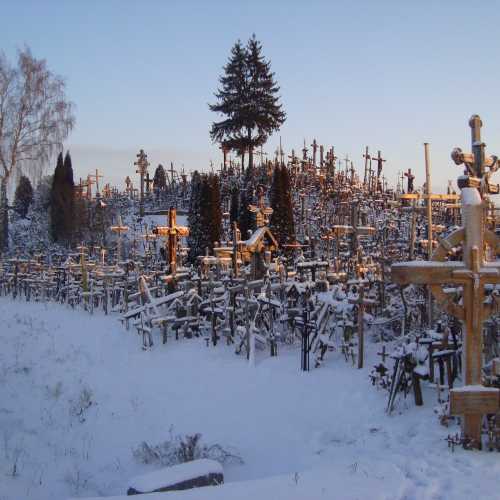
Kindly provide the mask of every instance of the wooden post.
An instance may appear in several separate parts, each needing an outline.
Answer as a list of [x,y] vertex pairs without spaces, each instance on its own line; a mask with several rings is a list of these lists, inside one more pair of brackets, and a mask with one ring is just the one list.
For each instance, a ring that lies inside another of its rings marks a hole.
[[[429,147],[429,143],[424,143],[425,164],[426,176],[427,211],[428,235],[428,246],[427,250],[428,256],[428,260],[431,260],[433,249],[432,215],[431,182],[430,168]],[[427,292],[428,294],[428,324],[429,328],[432,328],[433,321],[432,308],[433,306],[432,295],[429,288]]]

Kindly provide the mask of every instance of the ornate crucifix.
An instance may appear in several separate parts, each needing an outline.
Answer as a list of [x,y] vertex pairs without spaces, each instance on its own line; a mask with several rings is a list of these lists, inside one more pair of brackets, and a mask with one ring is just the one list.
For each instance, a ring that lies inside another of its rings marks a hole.
[[[450,395],[450,414],[463,416],[462,425],[463,437],[470,440],[472,446],[478,448],[482,446],[481,438],[482,418],[484,414],[497,413],[500,409],[499,389],[483,387],[482,382],[483,349],[482,328],[483,322],[494,313],[494,305],[485,301],[485,289],[487,285],[500,285],[500,261],[487,262],[487,246],[494,249],[496,253],[500,245],[498,237],[491,231],[485,229],[484,212],[485,205],[476,187],[469,187],[484,175],[484,144],[481,152],[475,147],[480,141],[478,126],[481,120],[475,119],[476,114],[469,123],[472,129],[473,147],[473,160],[468,168],[469,176],[458,178],[461,191],[464,227],[457,230],[443,240],[432,256],[432,261],[419,261],[394,264],[391,271],[392,278],[395,283],[403,285],[412,283],[429,285],[431,290],[437,301],[447,312],[461,320],[464,326],[463,376],[465,387],[452,389]],[[456,301],[442,286],[449,284],[462,287],[462,297],[461,302]],[[462,261],[446,261],[447,256],[460,245],[463,250]]]

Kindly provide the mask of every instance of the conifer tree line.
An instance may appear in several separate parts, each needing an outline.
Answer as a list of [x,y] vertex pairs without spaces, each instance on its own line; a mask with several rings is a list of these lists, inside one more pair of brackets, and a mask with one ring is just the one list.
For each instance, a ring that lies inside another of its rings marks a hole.
[[191,181],[191,191],[188,221],[190,232],[188,239],[189,252],[188,257],[189,262],[195,264],[198,256],[205,255],[207,250],[211,255],[216,242],[220,242],[222,231],[222,214],[221,205],[220,182],[218,175],[214,174],[201,174],[197,171],[194,171]]
[[224,116],[223,120],[212,123],[210,134],[212,140],[231,150],[236,151],[241,157],[242,168],[244,168],[245,153],[248,153],[248,168],[253,168],[253,152],[255,148],[266,143],[271,134],[279,129],[286,119],[286,115],[280,102],[279,93],[280,89],[275,80],[275,75],[271,70],[271,63],[267,61],[262,53],[262,45],[256,38],[255,33],[248,41],[244,47],[239,39],[231,50],[229,60],[223,69],[224,73],[219,79],[220,87],[215,94],[217,103],[209,105],[210,110]]

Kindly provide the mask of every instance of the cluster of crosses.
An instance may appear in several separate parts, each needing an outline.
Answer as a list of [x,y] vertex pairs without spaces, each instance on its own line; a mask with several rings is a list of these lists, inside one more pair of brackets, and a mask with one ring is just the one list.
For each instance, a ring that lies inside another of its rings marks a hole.
[[[384,344],[381,354],[383,362],[377,369],[389,391],[388,410],[392,409],[397,392],[413,386],[416,404],[423,404],[420,382],[424,375],[433,381],[434,359],[439,365],[440,386],[448,369],[451,414],[463,416],[463,439],[481,448],[482,418],[499,412],[499,389],[485,384],[483,365],[483,323],[498,312],[498,298],[491,289],[500,283],[500,264],[495,259],[499,251],[495,211],[488,196],[500,191],[489,179],[499,166],[495,156],[486,156],[480,137],[481,120],[475,115],[470,122],[472,133],[472,153],[454,149],[451,159],[466,170],[457,182],[462,193],[432,193],[428,144],[424,145],[426,173],[425,189],[416,190],[411,168],[398,178],[398,187],[390,188],[383,174],[384,159],[380,150],[373,156],[366,146],[363,156],[365,169],[359,174],[350,158],[337,159],[334,147],[326,148],[314,139],[308,149],[305,140],[300,159],[293,149],[288,156],[280,145],[273,160],[266,160],[261,149],[258,174],[269,179],[275,167],[286,163],[290,176],[296,238],[280,246],[269,224],[272,213],[265,184],[260,184],[248,209],[255,218],[255,231],[243,237],[236,223],[231,226],[225,216],[223,237],[214,246],[213,253],[200,254],[194,267],[183,262],[189,228],[177,222],[179,211],[176,197],[185,198],[189,190],[172,190],[174,198],[170,208],[154,206],[147,154],[141,149],[134,164],[139,178],[139,190],[127,176],[125,197],[118,198],[109,185],[100,191],[98,170],[78,187],[80,195],[92,200],[92,185],[96,187],[95,199],[109,198],[109,209],[115,211],[110,248],[89,249],[82,243],[73,255],[41,255],[27,260],[19,256],[2,263],[0,271],[0,293],[33,300],[55,300],[93,312],[96,308],[118,313],[126,326],[133,325],[142,340],[143,349],[151,349],[157,330],[162,339],[203,336],[209,345],[216,345],[223,339],[254,363],[257,351],[267,349],[272,357],[278,354],[280,343],[300,346],[300,369],[310,370],[310,354],[314,355],[314,367],[320,367],[330,352],[337,352],[361,369],[365,364],[365,334],[404,338],[412,329],[435,326],[435,304],[463,324],[463,388],[452,387],[460,369],[460,326],[437,343],[424,335],[418,342],[429,349],[429,373],[418,373],[409,351],[391,355],[395,361],[392,379],[383,363],[389,355]],[[230,150],[223,146],[223,162],[219,174],[222,194],[232,191],[228,188],[242,182],[242,174],[228,157]],[[184,173],[181,181],[172,164],[168,174],[169,184],[190,186]],[[432,292],[422,295],[420,287],[412,295],[400,288],[409,284],[424,285]],[[148,215],[165,216],[168,223],[147,222]],[[228,198],[222,200],[225,215],[229,214]],[[493,371],[500,370],[500,361],[493,362]],[[143,242],[142,250],[135,247],[136,239]],[[129,212],[138,208],[137,218]],[[453,337],[453,350],[447,340]]]

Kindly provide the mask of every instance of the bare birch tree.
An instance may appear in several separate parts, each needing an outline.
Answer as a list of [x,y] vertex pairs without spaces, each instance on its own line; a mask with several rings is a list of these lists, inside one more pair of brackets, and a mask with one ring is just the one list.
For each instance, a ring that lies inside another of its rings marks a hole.
[[[44,166],[54,153],[62,149],[62,144],[74,126],[73,104],[66,98],[64,80],[50,71],[45,60],[35,58],[27,46],[18,52],[17,66],[12,65],[4,53],[0,53],[0,194],[5,198],[7,184],[17,172],[35,174],[40,173]],[[6,228],[0,227],[0,251],[6,246],[5,238]],[[6,219],[5,214],[0,215],[0,226],[4,226]],[[6,211],[6,202],[4,198],[0,206],[1,210]]]

